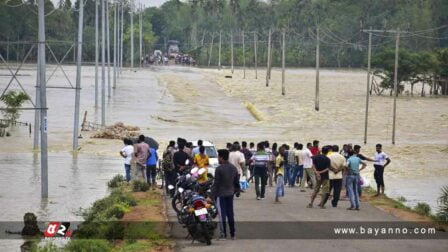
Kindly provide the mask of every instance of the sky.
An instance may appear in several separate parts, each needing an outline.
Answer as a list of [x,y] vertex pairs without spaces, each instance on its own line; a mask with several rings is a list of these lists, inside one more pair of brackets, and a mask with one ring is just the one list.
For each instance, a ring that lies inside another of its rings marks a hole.
[[[162,4],[168,0],[134,0],[136,5],[139,3],[141,3],[146,7],[151,7],[155,6],[157,7],[161,5]],[[58,0],[52,0],[53,3],[56,4],[60,1]],[[73,0],[72,3],[76,2]]]
[[159,6],[165,2],[166,1],[168,0],[135,0],[136,5],[138,3],[142,3],[144,6],[149,7],[155,6]]

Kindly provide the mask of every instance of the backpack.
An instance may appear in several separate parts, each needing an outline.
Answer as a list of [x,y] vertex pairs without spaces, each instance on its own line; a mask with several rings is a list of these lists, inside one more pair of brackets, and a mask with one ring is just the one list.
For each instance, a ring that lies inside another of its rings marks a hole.
[[162,166],[163,170],[166,171],[173,171],[174,169],[173,160],[171,152],[168,150],[167,150],[163,153]]

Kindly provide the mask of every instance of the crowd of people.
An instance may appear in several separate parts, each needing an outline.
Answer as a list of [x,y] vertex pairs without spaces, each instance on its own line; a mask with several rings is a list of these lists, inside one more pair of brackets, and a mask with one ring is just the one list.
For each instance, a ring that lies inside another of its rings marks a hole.
[[[311,199],[308,208],[313,208],[315,199],[320,192],[321,197],[318,207],[324,208],[332,193],[331,206],[337,208],[342,188],[346,188],[346,196],[350,202],[350,207],[346,210],[360,210],[359,199],[362,193],[361,187],[364,182],[359,172],[366,167],[367,161],[374,162],[374,176],[377,187],[377,196],[384,193],[384,170],[391,161],[387,154],[383,152],[381,143],[376,145],[376,151],[373,157],[368,157],[361,153],[361,145],[344,144],[341,150],[338,145],[326,145],[320,148],[318,139],[312,143],[303,144],[297,142],[290,146],[286,143],[279,146],[276,142],[271,145],[268,141],[263,141],[256,144],[252,142],[248,145],[247,141],[227,143],[226,148],[218,150],[219,165],[216,169],[212,189],[212,198],[217,204],[220,218],[221,237],[226,238],[226,222],[229,223],[231,237],[234,238],[235,230],[234,224],[233,203],[234,196],[245,192],[241,187],[241,183],[254,183],[256,200],[265,200],[266,186],[276,186],[275,195],[275,202],[280,204],[280,198],[285,195],[285,187],[298,188],[302,192],[306,192],[307,188],[312,190]],[[161,163],[164,174],[167,193],[173,193],[168,190],[168,185],[173,185],[179,173],[189,167],[208,168],[210,164],[202,140],[198,140],[197,146],[179,137],[176,141],[172,140],[164,150]],[[130,157],[135,156],[136,160],[136,178],[145,178],[149,184],[155,185],[156,166],[158,158],[156,150],[144,142],[145,136],[140,136],[134,152],[130,139],[124,139],[125,146],[120,153],[125,160],[126,181],[130,181]],[[204,172],[198,180],[198,184],[208,182],[208,172]]]
[[[145,135],[140,135],[134,148],[134,141],[126,137],[123,141],[125,145],[119,153],[124,159],[125,175],[125,180],[130,183],[131,179],[145,181],[155,190],[156,184],[157,166],[159,158],[157,153],[156,148],[150,147],[145,141]],[[135,173],[131,178],[131,162],[135,159]]]
[[283,143],[279,148],[277,143],[272,144],[272,149],[268,141],[258,143],[256,149],[254,143],[250,143],[247,149],[247,143],[243,141],[241,149],[238,142],[228,143],[227,147],[234,155],[242,158],[228,160],[236,167],[244,167],[238,170],[240,175],[247,177],[247,169],[251,175],[246,181],[255,182],[255,190],[257,201],[265,198],[266,186],[273,186],[274,181],[276,185],[275,202],[280,203],[279,198],[285,195],[285,186],[294,187],[299,187],[301,192],[306,192],[305,187],[313,190],[310,203],[307,207],[312,208],[317,195],[321,192],[321,200],[318,206],[324,208],[332,192],[331,206],[337,207],[340,197],[341,190],[344,186],[351,205],[348,210],[359,210],[359,198],[362,193],[361,185],[365,182],[360,175],[360,171],[366,167],[367,161],[374,162],[374,176],[377,187],[377,195],[384,194],[384,168],[392,161],[382,150],[382,145],[377,143],[375,156],[370,158],[361,153],[361,145],[344,144],[341,150],[338,145],[327,145],[320,148],[319,141],[315,140],[311,143],[307,143],[305,148],[303,144],[297,142],[292,146]]

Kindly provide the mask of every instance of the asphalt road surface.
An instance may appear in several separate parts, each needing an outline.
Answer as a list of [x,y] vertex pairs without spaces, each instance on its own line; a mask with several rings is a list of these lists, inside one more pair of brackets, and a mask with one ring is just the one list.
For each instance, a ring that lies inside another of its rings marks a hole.
[[[213,240],[212,246],[207,246],[198,242],[192,243],[190,238],[186,238],[188,232],[179,225],[173,224],[171,228],[171,235],[176,241],[176,251],[229,251],[233,252],[244,251],[375,251],[448,251],[448,241],[445,233],[445,239],[400,239],[399,235],[397,239],[379,239],[371,236],[360,239],[347,235],[335,235],[333,227],[344,227],[348,224],[355,224],[364,228],[375,227],[375,223],[382,227],[388,227],[388,223],[394,227],[400,221],[394,217],[362,201],[360,211],[349,211],[345,209],[350,206],[348,201],[340,201],[339,206],[333,209],[327,201],[327,209],[321,209],[316,207],[311,209],[306,208],[311,194],[310,188],[307,192],[300,192],[298,188],[286,188],[286,193],[280,204],[274,204],[275,187],[267,187],[266,198],[257,202],[252,183],[249,189],[234,201],[236,226],[236,240]],[[170,200],[166,199],[169,222],[176,223],[176,216],[171,207]],[[215,230],[215,237],[219,235],[219,230]],[[317,196],[316,205],[321,199]]]

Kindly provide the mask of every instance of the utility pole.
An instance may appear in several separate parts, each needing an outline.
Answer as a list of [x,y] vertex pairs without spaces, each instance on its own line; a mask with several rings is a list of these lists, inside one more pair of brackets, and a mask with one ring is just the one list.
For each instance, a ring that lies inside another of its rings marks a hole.
[[222,38],[222,33],[220,30],[219,35],[219,43],[218,52],[219,50],[218,55],[218,70],[221,70],[221,54]]
[[271,29],[269,29],[268,34],[268,45],[267,58],[267,62],[266,79],[266,87],[270,86],[269,85],[269,81],[270,77],[269,75],[270,69],[270,65],[271,59],[270,61],[271,53]]
[[117,71],[116,72],[117,48],[117,4],[115,3],[113,4],[114,10],[114,28],[113,26],[114,32],[114,46],[113,53],[114,51],[113,58],[113,89],[117,88],[116,87]]
[[46,45],[45,34],[45,0],[38,0],[38,58],[39,66],[38,70],[39,74],[40,102],[40,105],[38,109],[40,109],[41,139],[41,199],[48,199],[48,163],[47,140],[47,132],[48,128],[47,115],[46,82],[46,68],[45,49]]
[[255,30],[254,35],[254,59],[255,75],[255,79],[258,79],[257,66],[257,36],[258,38],[257,33]]
[[[36,150],[39,148],[39,144],[40,124],[40,113],[41,111],[36,109],[35,111],[34,130],[34,134],[33,149]],[[37,59],[37,66],[36,85],[36,92],[35,103],[37,107],[40,102],[40,84],[39,86],[40,80],[40,74],[39,67],[40,63],[39,60],[39,56]]]
[[106,25],[107,51],[107,66],[108,90],[108,98],[112,97],[111,96],[111,81],[110,62],[110,36],[109,9],[109,0],[106,0]]
[[121,6],[121,28],[120,37],[121,35],[120,44],[121,42],[120,49],[120,74],[122,73],[123,63],[123,41],[124,35],[123,37],[124,31],[124,4],[122,1]]
[[106,52],[105,47],[105,36],[106,32],[105,29],[105,1],[107,0],[100,0],[102,1],[101,12],[101,30],[102,28],[101,34],[102,32],[101,40],[102,44],[101,51],[101,58],[102,62],[101,63],[102,67],[101,72],[101,90],[102,94],[101,117],[101,125],[104,126],[106,125],[106,117],[105,113],[106,113],[105,109],[106,105],[106,83],[105,77],[106,79],[105,66],[105,60],[106,62],[105,55]]
[[130,33],[131,31],[130,38],[130,45],[131,69],[135,68],[134,67],[134,34],[133,17],[133,9],[134,5],[133,4],[133,0],[131,0],[130,3]]
[[273,58],[274,52],[273,54],[274,48],[274,43],[272,33],[271,35],[271,39],[270,54],[269,70],[269,80],[271,80],[271,75],[273,62]]
[[368,122],[368,117],[369,103],[370,81],[371,61],[371,46],[372,34],[373,33],[369,32],[368,52],[368,57],[367,76],[366,95],[366,101],[365,120],[364,139],[364,144],[368,143],[367,142]]
[[99,29],[98,7],[99,3],[98,0],[96,0],[95,3],[95,109],[98,109],[98,84],[99,80],[98,71],[99,51]]
[[212,54],[213,50],[214,34],[215,33],[212,33],[212,37],[211,42],[210,49],[208,62],[208,66],[210,66],[211,62]]
[[367,30],[363,30],[363,32],[368,32],[369,34],[369,41],[370,39],[371,33],[392,33],[396,34],[395,58],[394,73],[394,85],[393,89],[394,93],[393,110],[393,118],[392,139],[392,144],[395,144],[396,122],[396,107],[398,92],[398,73],[399,49],[399,45],[400,33],[407,33],[406,31],[402,31],[401,32],[399,28],[396,30],[373,30],[371,29]]
[[82,0],[79,3],[79,15],[78,32],[78,36],[77,59],[77,66],[76,79],[75,102],[74,124],[73,139],[73,149],[75,152],[78,148],[79,121],[80,103],[81,76],[82,49],[83,35],[83,12],[84,4]]
[[316,78],[315,97],[315,110],[318,111],[319,111],[319,75],[320,61],[320,44],[319,31],[319,27],[317,27],[316,32]]
[[140,3],[139,21],[139,46],[140,56],[139,61],[140,69],[142,66],[142,35],[142,24],[143,26],[142,19],[142,8]]
[[246,75],[246,70],[245,55],[245,34],[243,29],[242,34],[242,45],[243,49],[242,47],[243,53],[243,79],[245,79]]
[[399,47],[400,31],[398,27],[396,34],[396,39],[395,58],[394,77],[394,93],[393,112],[393,121],[392,140],[392,144],[395,144],[395,140],[396,120],[396,107],[398,92],[398,63],[399,51]]
[[285,93],[285,45],[286,33],[284,29],[282,32],[282,94],[284,97]]
[[[120,76],[120,70],[119,72],[120,66],[120,22],[121,24],[120,17],[120,3],[118,2],[115,4],[117,5],[116,10],[117,8],[117,44],[116,49],[117,51],[116,55],[117,59],[116,67],[117,65],[117,70],[116,76],[117,74],[117,80]],[[115,87],[116,89],[116,84]]]
[[232,29],[230,34],[231,36],[231,72],[233,75],[234,71],[234,55],[233,40],[233,31]]

